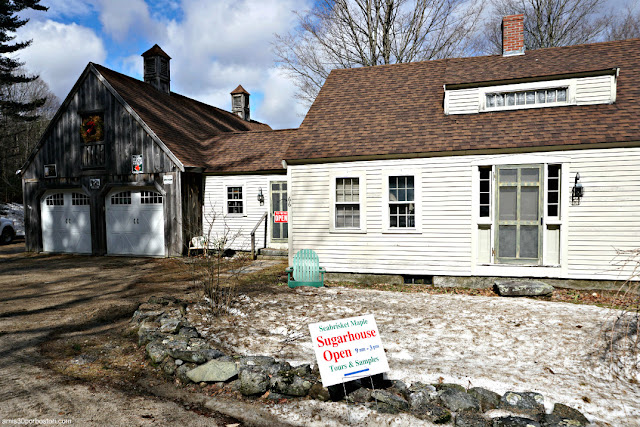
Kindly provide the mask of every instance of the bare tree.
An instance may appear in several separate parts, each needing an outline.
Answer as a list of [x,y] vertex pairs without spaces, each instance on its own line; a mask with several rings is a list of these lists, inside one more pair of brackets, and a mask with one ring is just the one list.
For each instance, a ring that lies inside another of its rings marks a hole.
[[500,28],[502,17],[515,14],[524,14],[524,30],[525,48],[532,49],[570,45],[593,42],[602,37],[606,28],[607,20],[601,13],[605,0],[492,0],[492,8],[489,28],[491,29],[487,36],[487,42],[485,50],[489,53],[502,53],[502,36]]
[[418,61],[443,58],[459,55],[469,50],[474,40],[471,36],[478,23],[485,0],[319,0],[310,11],[298,14],[298,27],[286,35],[277,35],[274,47],[278,63],[294,78],[299,91],[297,96],[308,103],[313,102],[319,90],[332,69]]
[[635,6],[628,5],[622,12],[609,18],[607,25],[605,38],[608,40],[621,40],[633,38],[640,38],[640,1],[637,1]]

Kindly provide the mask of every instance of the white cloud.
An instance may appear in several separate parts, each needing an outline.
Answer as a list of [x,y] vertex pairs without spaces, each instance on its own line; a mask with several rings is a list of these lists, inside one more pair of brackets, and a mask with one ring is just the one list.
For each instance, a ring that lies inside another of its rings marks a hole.
[[99,18],[105,32],[116,41],[121,42],[126,40],[132,35],[141,35],[147,38],[151,39],[159,37],[164,33],[164,25],[151,17],[149,9],[144,0],[98,0]]
[[31,21],[20,30],[18,36],[20,40],[33,40],[30,46],[17,53],[20,60],[25,62],[25,66],[29,71],[40,75],[54,93],[63,101],[88,62],[103,63],[106,57],[106,52],[102,41],[91,29],[74,24],[64,24],[49,20],[43,22]]
[[264,82],[264,87],[263,91],[264,98],[261,104],[252,115],[257,120],[267,123],[274,129],[281,128],[298,127],[306,113],[307,109],[301,105],[295,97],[295,93],[296,89],[291,79],[287,77],[283,71],[278,69],[271,69],[268,73],[268,77]]

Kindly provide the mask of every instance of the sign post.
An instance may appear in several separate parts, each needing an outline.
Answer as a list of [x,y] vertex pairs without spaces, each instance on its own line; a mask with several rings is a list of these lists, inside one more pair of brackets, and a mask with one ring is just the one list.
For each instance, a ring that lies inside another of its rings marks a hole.
[[388,363],[373,314],[344,319],[310,324],[309,325],[310,334],[324,388],[325,387],[389,371]]

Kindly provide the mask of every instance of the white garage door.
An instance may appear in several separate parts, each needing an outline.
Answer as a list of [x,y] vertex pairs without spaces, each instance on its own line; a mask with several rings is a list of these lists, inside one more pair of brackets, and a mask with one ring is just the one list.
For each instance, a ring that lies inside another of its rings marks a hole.
[[107,250],[108,254],[130,255],[165,256],[164,231],[163,196],[159,193],[149,190],[118,190],[108,194],[106,202],[106,216]]
[[41,201],[41,223],[43,243],[43,251],[48,252],[92,253],[89,197],[79,190],[75,191],[62,191],[46,192]]

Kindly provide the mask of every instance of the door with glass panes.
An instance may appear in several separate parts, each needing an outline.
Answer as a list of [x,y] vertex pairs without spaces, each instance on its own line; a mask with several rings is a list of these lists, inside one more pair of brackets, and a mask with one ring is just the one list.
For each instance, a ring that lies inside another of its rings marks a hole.
[[543,171],[541,165],[506,165],[497,167],[497,179],[496,244],[496,262],[501,263],[537,265],[541,263],[542,211],[542,183]]
[[271,213],[270,211],[272,233],[271,234],[271,241],[273,242],[280,243],[287,242],[288,236],[288,223],[275,223],[275,211],[288,211],[287,202],[287,181],[274,181],[270,185]]

